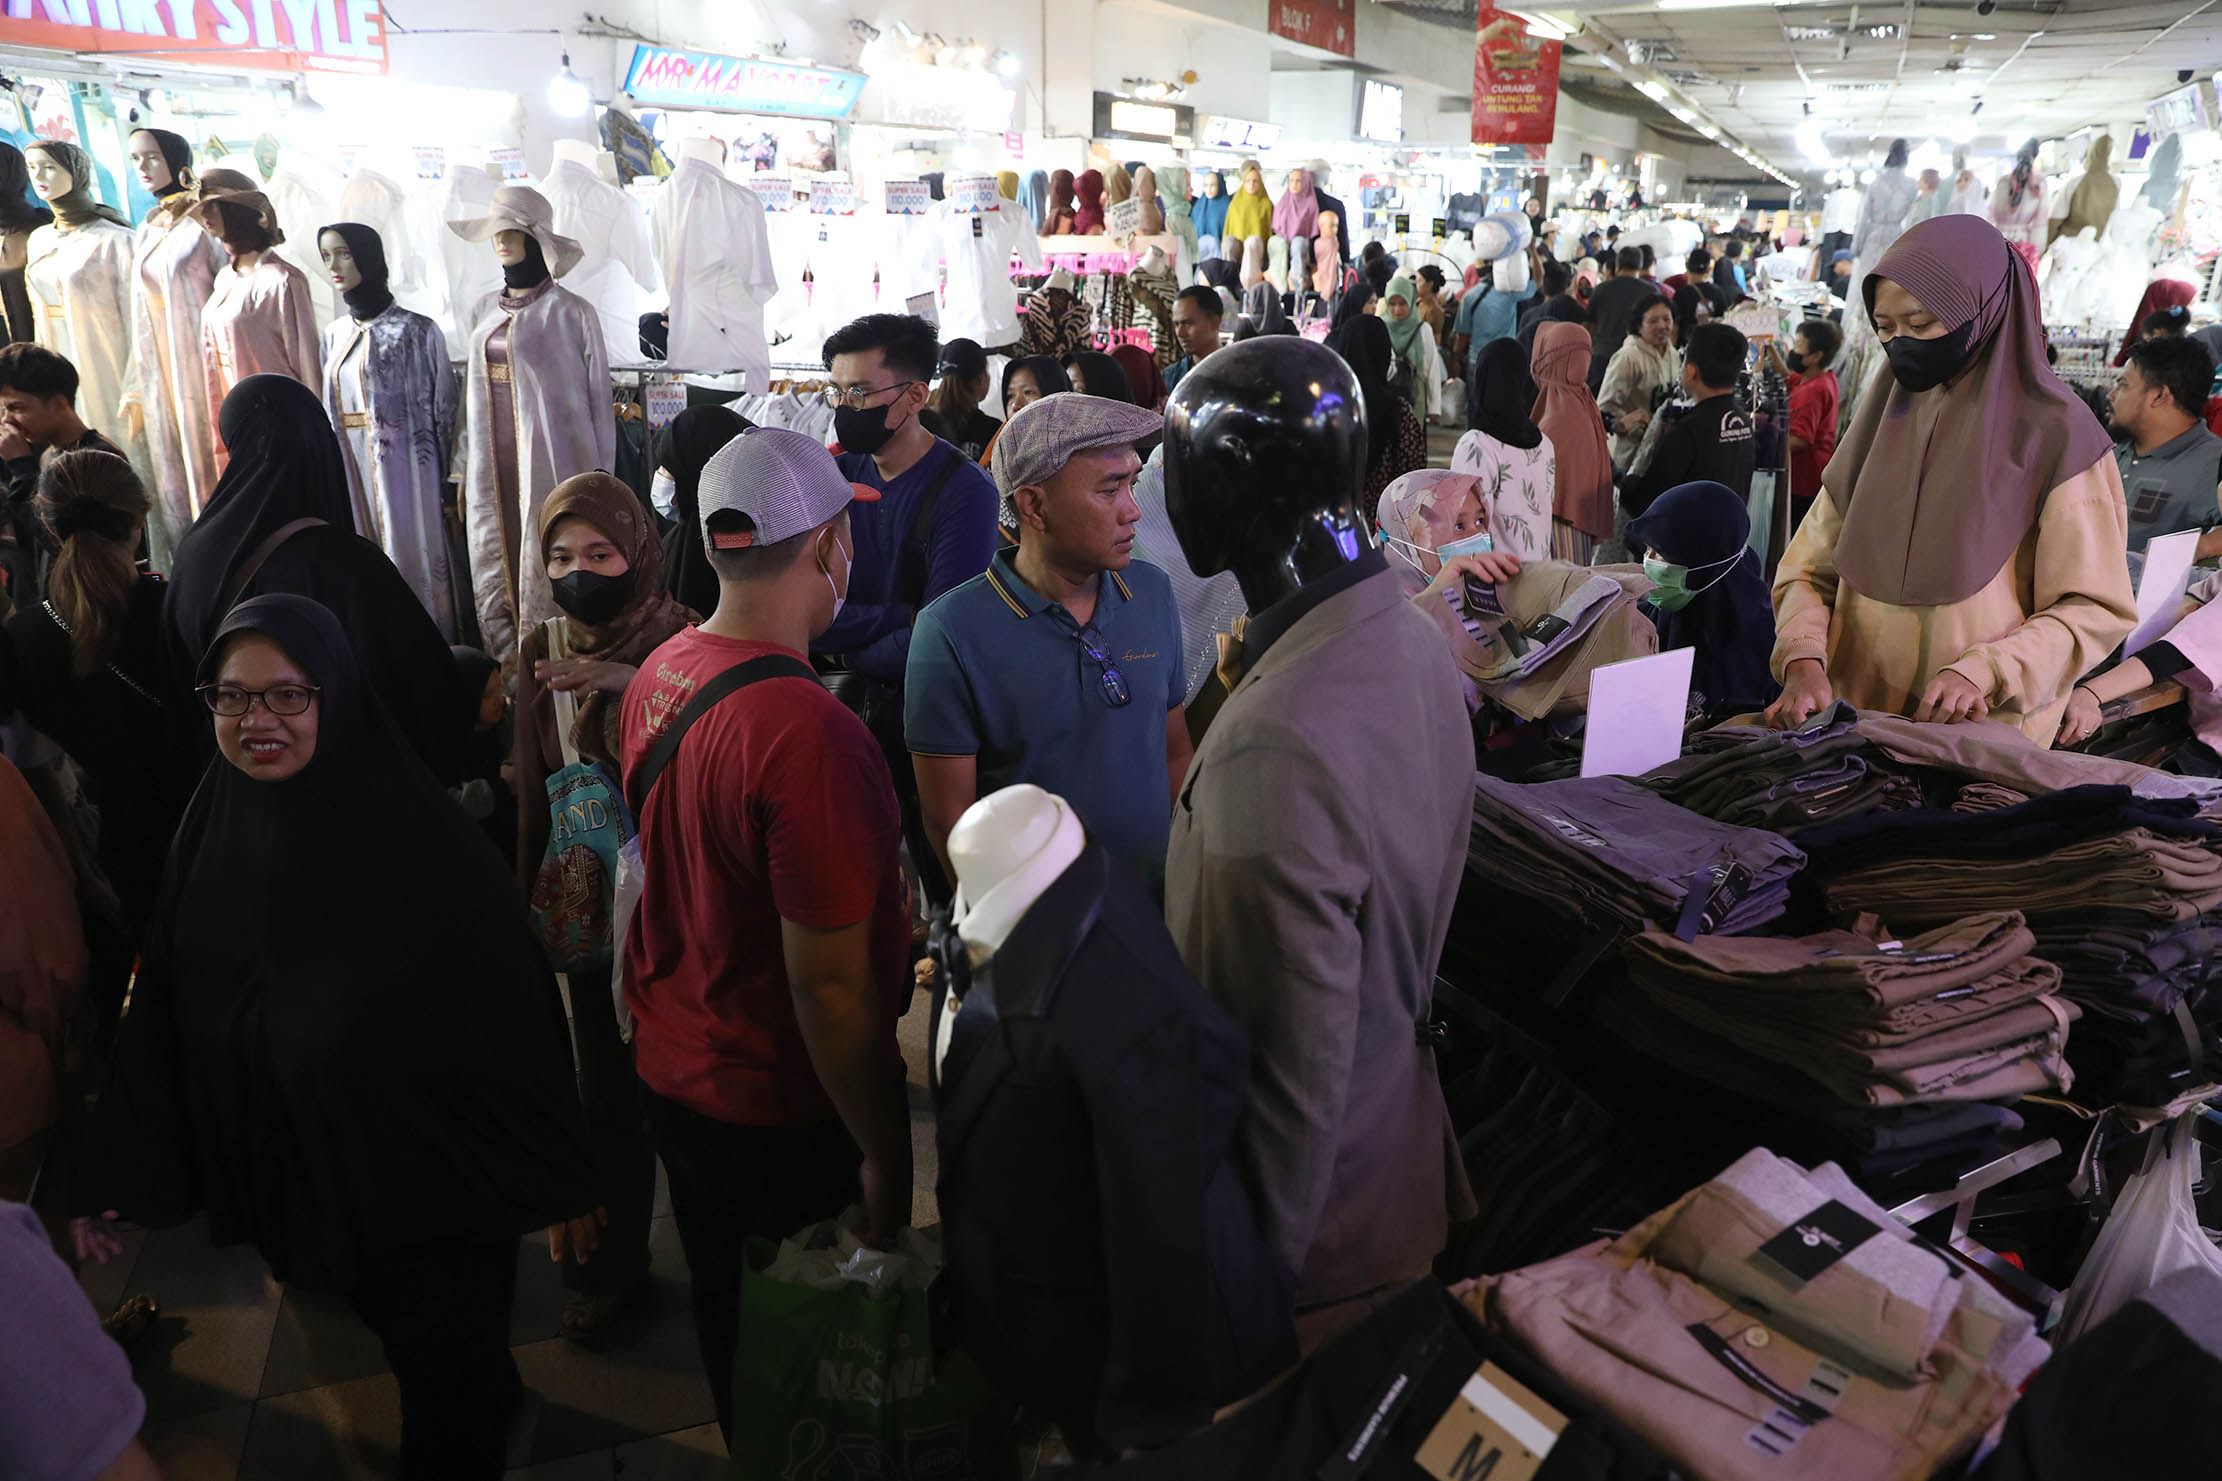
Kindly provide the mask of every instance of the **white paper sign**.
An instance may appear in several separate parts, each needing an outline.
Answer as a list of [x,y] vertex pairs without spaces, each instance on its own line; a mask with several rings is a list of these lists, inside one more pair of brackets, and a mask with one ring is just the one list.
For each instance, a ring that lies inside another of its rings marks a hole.
[[1639,776],[1680,756],[1694,660],[1693,648],[1679,648],[1602,667],[1591,674],[1581,776]]
[[646,416],[649,427],[657,429],[666,427],[687,407],[685,382],[674,376],[649,376],[645,388]]
[[888,179],[884,186],[886,213],[890,215],[926,215],[933,204],[928,186],[922,178]]
[[945,193],[953,211],[963,213],[981,213],[996,208],[999,197],[996,182],[992,175],[976,174],[950,176],[945,183]]
[[911,315],[924,319],[938,327],[940,323],[938,305],[934,294],[930,291],[909,296],[906,300],[906,311]]
[[446,151],[442,145],[420,145],[413,146],[413,151],[417,175],[420,180],[435,181],[444,177],[446,165]]
[[768,213],[791,212],[795,207],[795,197],[792,178],[788,174],[763,172],[752,175],[748,183]]
[[510,182],[523,181],[530,178],[521,148],[504,146],[488,150],[488,161],[500,169],[503,179]]
[[1132,198],[1106,207],[1106,235],[1115,238],[1130,238],[1140,231],[1142,216],[1142,202],[1137,198]]
[[819,215],[851,215],[855,208],[853,181],[843,175],[825,175],[812,180],[810,191],[810,212]]
[[2137,624],[2124,646],[2124,658],[2132,656],[2170,630],[2175,624],[2185,591],[2185,581],[2195,560],[2200,531],[2189,530],[2156,537],[2147,544],[2142,575],[2136,594]]

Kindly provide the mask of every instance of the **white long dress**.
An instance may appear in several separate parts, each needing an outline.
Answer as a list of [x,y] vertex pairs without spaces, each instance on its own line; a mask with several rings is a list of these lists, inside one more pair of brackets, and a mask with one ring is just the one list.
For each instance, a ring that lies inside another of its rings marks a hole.
[[731,181],[701,159],[683,160],[658,192],[651,210],[655,250],[671,300],[667,358],[673,368],[711,373],[744,372],[750,392],[769,389],[770,359],[763,309],[778,290],[764,208],[753,190]]
[[[286,375],[317,391],[322,385],[320,333],[309,283],[297,267],[268,250],[244,274],[228,263],[219,273],[202,315],[202,348],[211,406],[218,409],[232,388],[251,375],[267,373]],[[219,467],[229,460],[218,434]]]
[[645,213],[633,195],[606,182],[575,160],[560,160],[538,187],[553,209],[554,230],[578,243],[584,254],[580,265],[564,278],[566,289],[593,304],[601,320],[609,362],[614,365],[644,364],[638,333],[642,293],[653,293],[662,283]]
[[139,227],[135,243],[132,286],[134,385],[126,398],[139,404],[143,417],[158,507],[171,545],[183,535],[212,494],[218,476],[215,419],[202,352],[202,318],[217,276],[227,265],[224,251],[190,208],[191,194],[183,191],[155,207]]
[[144,477],[149,471],[144,441],[127,437],[120,412],[133,383],[131,289],[134,242],[131,229],[103,218],[67,228],[52,223],[34,230],[27,245],[25,279],[36,320],[37,342],[71,360],[80,375],[77,407],[82,418],[122,449]]

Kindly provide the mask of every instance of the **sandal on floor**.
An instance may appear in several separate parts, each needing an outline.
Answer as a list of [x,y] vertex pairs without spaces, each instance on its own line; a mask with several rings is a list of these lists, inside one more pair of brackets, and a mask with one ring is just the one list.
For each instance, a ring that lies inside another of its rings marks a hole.
[[648,1281],[645,1273],[641,1278],[614,1290],[595,1293],[577,1292],[570,1295],[559,1317],[559,1329],[563,1337],[582,1343],[593,1342],[621,1320],[646,1292]]
[[144,1338],[160,1313],[159,1303],[153,1296],[141,1294],[123,1301],[102,1322],[103,1331],[120,1346],[128,1351]]

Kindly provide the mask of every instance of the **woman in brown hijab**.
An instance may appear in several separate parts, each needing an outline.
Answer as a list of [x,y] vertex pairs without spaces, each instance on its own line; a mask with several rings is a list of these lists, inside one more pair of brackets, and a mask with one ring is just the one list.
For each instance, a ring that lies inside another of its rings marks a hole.
[[1864,284],[1865,306],[1888,358],[1823,473],[1822,489],[1781,561],[1773,589],[1778,634],[1772,664],[1785,692],[1767,714],[1773,724],[1795,727],[1838,696],[1869,709],[1947,723],[1997,717],[2042,746],[2051,743],[2071,688],[2126,636],[2134,623],[2124,495],[2109,438],[2090,411],[2049,369],[2033,277],[1996,229],[1976,216],[1948,215],[1915,225],[1890,246]]
[[[567,764],[558,712],[576,703],[569,736],[580,760],[600,765],[614,782],[620,777],[620,698],[638,666],[657,646],[698,619],[664,590],[662,543],[652,519],[630,487],[605,473],[589,472],[564,480],[551,491],[540,516],[539,549],[561,614],[525,633],[518,680],[514,777],[519,803],[518,870],[529,895],[550,836],[546,780]],[[645,1141],[631,1060],[618,1035],[608,974],[572,972],[569,981],[580,1084],[608,1224],[600,1253],[589,1263],[566,1260],[563,1277],[572,1294],[560,1318],[563,1334],[583,1340],[607,1325],[645,1284],[654,1175],[654,1159]]]
[[1551,551],[1553,558],[1585,566],[1591,563],[1598,542],[1612,535],[1614,484],[1602,417],[1587,382],[1592,335],[1578,324],[1548,323],[1539,326],[1534,340],[1532,374],[1539,393],[1531,414],[1556,452]]

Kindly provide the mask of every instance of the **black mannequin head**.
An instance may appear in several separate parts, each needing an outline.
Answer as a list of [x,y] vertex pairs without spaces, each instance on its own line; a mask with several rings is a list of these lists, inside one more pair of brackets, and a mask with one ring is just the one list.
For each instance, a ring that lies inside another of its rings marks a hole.
[[389,270],[381,239],[374,228],[353,222],[324,226],[318,234],[319,251],[332,282],[347,303],[351,318],[366,323],[395,301],[389,287]]
[[1362,555],[1372,547],[1361,497],[1368,449],[1359,385],[1340,355],[1307,339],[1259,337],[1218,350],[1184,376],[1167,406],[1164,467],[1167,510],[1191,566],[1199,575],[1235,572],[1253,614]]

